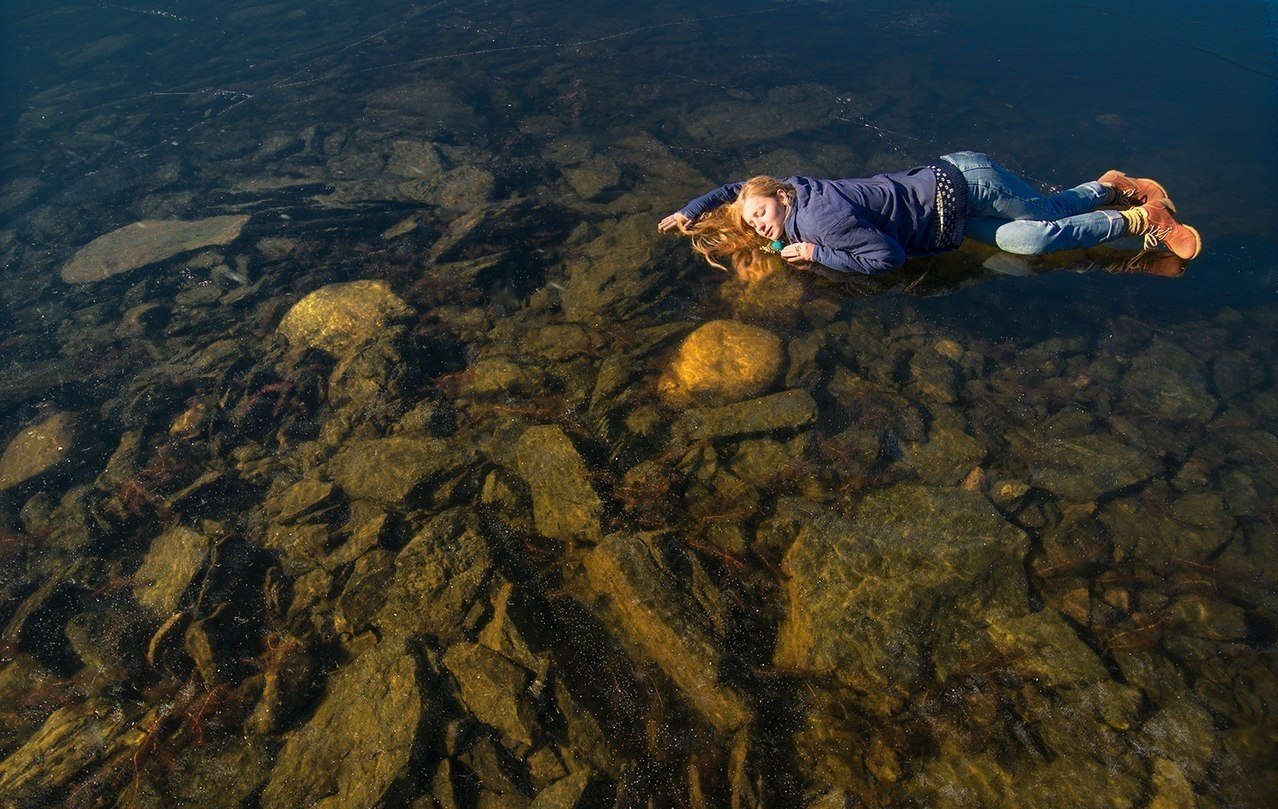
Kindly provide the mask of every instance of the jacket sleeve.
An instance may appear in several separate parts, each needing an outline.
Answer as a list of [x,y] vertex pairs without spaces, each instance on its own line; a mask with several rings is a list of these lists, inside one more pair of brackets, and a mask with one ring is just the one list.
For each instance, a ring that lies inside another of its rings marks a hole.
[[717,188],[704,195],[689,202],[680,212],[692,220],[709,211],[735,200],[744,182],[735,182]]
[[813,261],[837,271],[875,274],[892,270],[902,265],[907,257],[904,249],[898,242],[867,223],[855,218],[849,218],[835,230],[812,240],[815,245]]

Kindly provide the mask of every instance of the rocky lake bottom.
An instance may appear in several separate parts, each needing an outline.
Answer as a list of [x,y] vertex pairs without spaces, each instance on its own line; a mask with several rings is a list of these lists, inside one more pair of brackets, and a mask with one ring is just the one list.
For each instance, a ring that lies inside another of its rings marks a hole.
[[[753,171],[798,164],[814,175],[900,168],[902,148],[865,127],[839,89],[802,81],[696,97],[677,77],[634,86],[539,57],[608,47],[590,33],[449,75],[429,56],[390,72],[347,41],[287,76],[308,94],[265,117],[229,88],[183,95],[159,140],[144,105],[88,103],[104,87],[62,83],[34,97],[17,123],[0,214],[0,806],[812,807],[1261,807],[1278,800],[1278,525],[1278,307],[1258,300],[1167,317],[1131,302],[1186,270],[1157,256],[1102,250],[1023,262],[974,245],[879,279],[843,283],[790,270],[768,255],[741,256],[735,273],[712,272],[654,223],[715,182],[689,142],[744,148]],[[856,105],[904,122],[927,106],[904,78],[866,90]],[[105,64],[136,42],[108,31],[66,65]],[[283,3],[247,9],[228,23],[309,24]],[[662,59],[695,33],[656,25],[659,41],[634,43],[642,58]],[[369,70],[377,85],[337,94],[313,84]],[[459,53],[482,52],[488,28],[458,19]],[[848,125],[800,156],[787,137]],[[516,3],[515,25],[546,25],[534,3]],[[1060,298],[1017,307],[1032,283]],[[1098,316],[1090,298],[1117,302]]]

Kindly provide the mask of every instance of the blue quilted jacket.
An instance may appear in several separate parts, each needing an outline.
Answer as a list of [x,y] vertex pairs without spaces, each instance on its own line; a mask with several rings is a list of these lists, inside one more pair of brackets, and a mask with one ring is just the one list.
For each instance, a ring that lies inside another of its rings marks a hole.
[[[967,185],[957,167],[945,160],[939,160],[934,163],[898,172],[880,174],[867,178],[826,180],[800,176],[785,177],[782,181],[795,187],[796,195],[785,222],[786,242],[813,242],[815,262],[836,270],[872,274],[898,268],[908,257],[937,254],[956,248],[963,240]],[[956,218],[949,241],[941,239],[938,232],[936,171],[944,172],[961,192],[952,213]],[[680,212],[693,219],[708,211],[735,200],[744,182],[736,182],[720,187],[690,202]]]

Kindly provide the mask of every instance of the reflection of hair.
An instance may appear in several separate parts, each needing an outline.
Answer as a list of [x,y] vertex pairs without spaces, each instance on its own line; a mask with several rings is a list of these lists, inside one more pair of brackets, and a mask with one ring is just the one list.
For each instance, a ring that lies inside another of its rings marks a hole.
[[727,266],[719,260],[730,257],[741,252],[759,249],[766,242],[754,230],[746,225],[742,213],[742,201],[749,196],[774,196],[785,190],[793,200],[795,187],[767,176],[756,176],[745,182],[733,202],[711,210],[679,230],[689,236],[693,250],[704,257],[711,266],[726,270]]

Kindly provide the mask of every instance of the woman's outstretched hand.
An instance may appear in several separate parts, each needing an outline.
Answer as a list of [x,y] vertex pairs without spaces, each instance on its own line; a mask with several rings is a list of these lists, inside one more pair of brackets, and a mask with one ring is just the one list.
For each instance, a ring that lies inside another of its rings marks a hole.
[[806,269],[812,265],[815,244],[806,242],[796,242],[783,247],[780,252],[781,259],[801,269]]
[[660,221],[658,228],[660,232],[665,233],[676,231],[689,224],[691,220],[680,212],[676,212],[667,216]]

